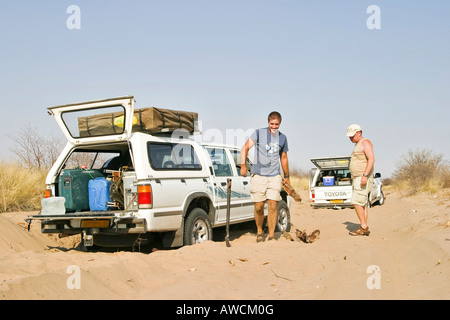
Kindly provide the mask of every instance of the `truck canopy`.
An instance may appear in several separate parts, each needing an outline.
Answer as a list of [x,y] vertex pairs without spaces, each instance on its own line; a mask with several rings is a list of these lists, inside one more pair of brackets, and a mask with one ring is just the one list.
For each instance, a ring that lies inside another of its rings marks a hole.
[[113,98],[72,104],[50,107],[47,108],[50,114],[54,116],[59,126],[70,143],[74,145],[87,145],[97,143],[124,141],[129,140],[132,132],[134,105],[134,96],[126,96],[125,97]]
[[351,157],[349,156],[341,156],[337,157],[333,157],[317,158],[312,158],[311,161],[317,168],[322,170],[343,169],[348,169],[349,167]]

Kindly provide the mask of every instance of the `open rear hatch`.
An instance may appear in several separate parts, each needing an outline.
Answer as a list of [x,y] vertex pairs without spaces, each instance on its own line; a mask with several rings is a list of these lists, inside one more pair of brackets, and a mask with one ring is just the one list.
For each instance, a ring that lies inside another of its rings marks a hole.
[[99,143],[125,141],[129,139],[132,131],[134,107],[134,96],[123,97],[99,100],[72,104],[50,107],[48,107],[49,113],[55,117],[55,119],[69,142],[75,145],[86,145],[95,143]]
[[336,157],[316,158],[312,158],[311,161],[317,168],[323,170],[344,169],[348,169],[349,167],[351,157],[349,156],[339,156],[341,157]]
[[348,176],[348,172],[351,156],[334,156],[336,157],[312,158],[311,162],[321,171],[316,186],[312,186],[314,190],[313,201],[313,207],[335,207],[350,206],[351,186],[351,180]]
[[[132,132],[134,105],[135,101],[133,96],[122,97],[91,101],[58,106],[48,107],[49,113],[54,117],[70,144],[78,146],[88,146],[96,144],[113,143],[129,140]],[[81,228],[107,228],[113,225],[117,211],[105,212],[94,211],[70,212],[64,206],[64,202],[58,201],[65,197],[61,196],[43,199],[46,203],[39,215],[30,215],[26,221],[30,224],[32,219],[41,220],[43,232],[50,232],[57,229],[62,232],[71,232]],[[73,180],[81,181],[81,176],[89,175],[93,178],[103,176],[95,170],[82,169],[78,168],[73,170],[77,175],[67,177],[69,182]],[[84,189],[78,184],[74,187],[78,194],[73,196],[73,201],[78,203],[87,199],[87,179],[85,183]],[[79,197],[80,189],[85,191],[85,196]],[[44,207],[50,208],[44,213]],[[65,184],[60,182],[62,189]]]

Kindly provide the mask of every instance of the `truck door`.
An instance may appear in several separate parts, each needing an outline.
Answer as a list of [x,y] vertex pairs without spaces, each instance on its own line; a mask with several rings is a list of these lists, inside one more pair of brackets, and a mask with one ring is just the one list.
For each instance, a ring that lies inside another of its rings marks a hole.
[[246,162],[246,166],[249,171],[247,177],[241,176],[240,171],[241,167],[240,162],[240,150],[230,149],[231,157],[234,163],[234,168],[236,172],[233,179],[233,183],[238,193],[239,199],[235,201],[241,203],[241,218],[245,219],[254,218],[254,204],[251,200],[250,193],[250,172],[252,164],[247,157]]
[[[216,223],[226,223],[227,201],[227,178],[234,178],[233,169],[229,158],[225,149],[220,147],[208,147],[206,148],[211,159],[214,176],[213,177],[214,181],[213,185],[215,198],[216,213]],[[233,180],[231,191],[231,201],[230,220],[236,220],[240,218],[241,214],[241,204],[236,200],[239,200],[239,194],[237,191],[237,183]]]

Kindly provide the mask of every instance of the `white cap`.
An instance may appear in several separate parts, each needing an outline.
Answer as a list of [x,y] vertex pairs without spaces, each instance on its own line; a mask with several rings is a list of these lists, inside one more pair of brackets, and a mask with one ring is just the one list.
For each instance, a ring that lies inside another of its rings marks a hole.
[[347,128],[347,132],[346,136],[349,137],[353,137],[358,131],[362,131],[362,128],[357,124],[352,124]]

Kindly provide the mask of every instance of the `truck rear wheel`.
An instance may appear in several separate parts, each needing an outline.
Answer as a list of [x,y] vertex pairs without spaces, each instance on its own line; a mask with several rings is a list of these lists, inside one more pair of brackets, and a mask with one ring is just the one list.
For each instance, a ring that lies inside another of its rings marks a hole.
[[385,199],[383,191],[381,190],[380,194],[380,198],[377,203],[379,206],[383,205],[385,201]]
[[204,210],[200,208],[194,208],[189,214],[185,221],[184,232],[184,245],[190,245],[203,242],[205,241],[212,240],[212,225],[208,216]]
[[290,212],[288,207],[285,201],[283,200],[282,200],[278,202],[277,207],[277,212],[278,214],[277,219],[277,223],[276,227],[277,231],[284,232],[290,232],[291,225],[290,218]]

